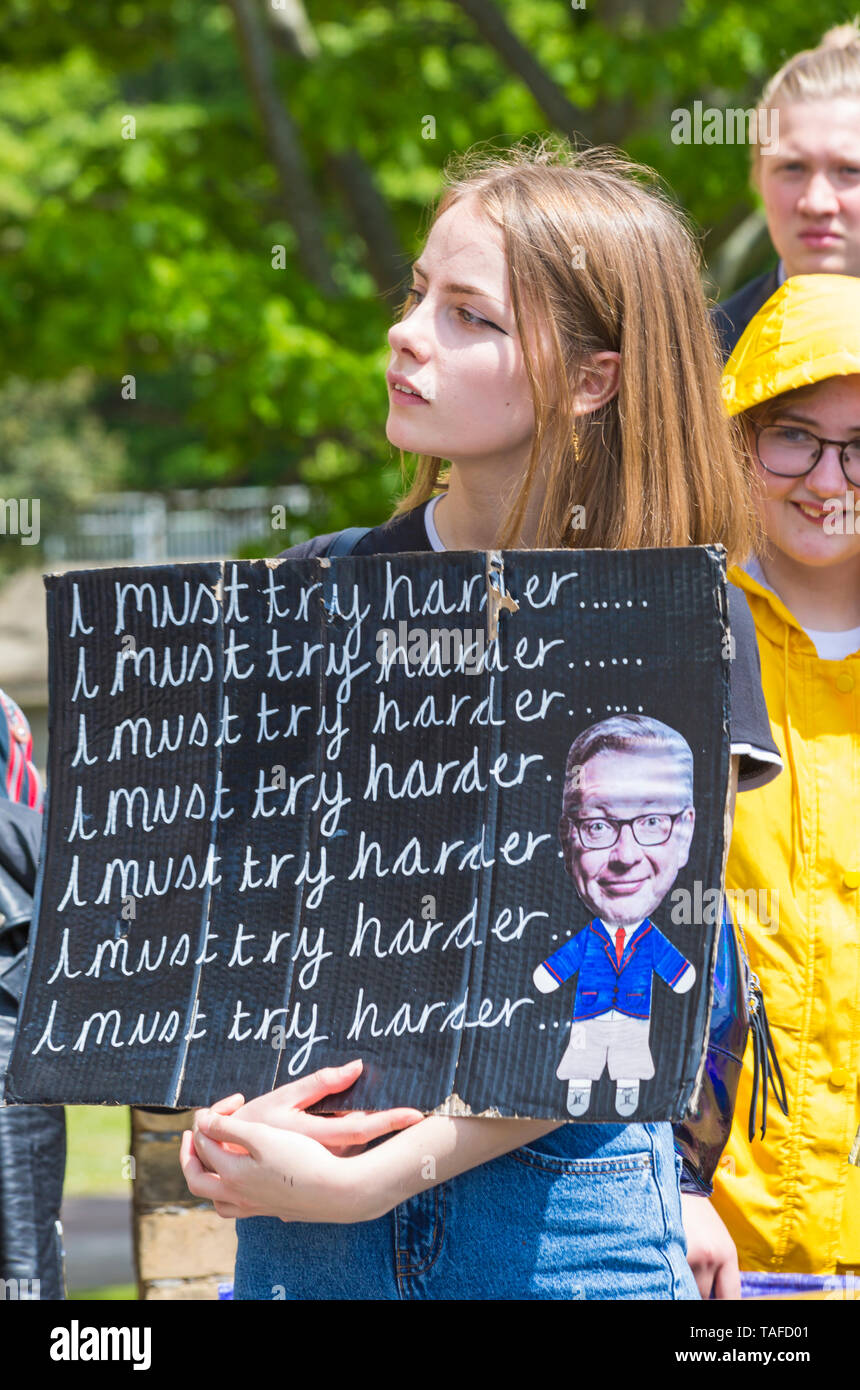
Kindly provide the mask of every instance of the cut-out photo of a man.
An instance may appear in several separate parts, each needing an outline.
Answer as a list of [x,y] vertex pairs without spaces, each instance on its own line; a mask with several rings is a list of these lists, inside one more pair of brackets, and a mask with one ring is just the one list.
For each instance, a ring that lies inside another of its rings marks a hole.
[[686,993],[695,982],[696,969],[650,920],[688,859],[695,823],[692,750],[676,729],[643,715],[616,715],[587,728],[572,742],[567,759],[559,835],[566,868],[593,920],[537,967],[532,978],[539,992],[549,993],[577,974],[570,1040],[556,1074],[568,1083],[567,1109],[572,1116],[582,1116],[589,1107],[593,1082],[606,1070],[616,1085],[616,1110],[623,1118],[633,1114],[638,1106],[640,1082],[655,1075],[649,1043],[652,985],[655,973],[677,994]]

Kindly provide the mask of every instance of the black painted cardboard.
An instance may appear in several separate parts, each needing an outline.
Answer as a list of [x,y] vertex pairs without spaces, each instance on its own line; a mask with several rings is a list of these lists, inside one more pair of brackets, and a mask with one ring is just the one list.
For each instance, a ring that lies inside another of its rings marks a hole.
[[[49,795],[27,986],[7,1083],[8,1102],[198,1106],[238,1090],[249,1098],[323,1066],[363,1057],[362,1077],[331,1109],[410,1105],[429,1111],[568,1119],[566,1082],[555,1075],[570,1035],[576,979],[542,995],[533,982],[534,969],[593,919],[564,869],[557,833],[567,750],[581,730],[617,713],[644,713],[678,729],[694,752],[696,823],[688,863],[651,920],[696,969],[695,986],[682,996],[654,978],[650,1037],[656,1076],[642,1081],[633,1121],[682,1118],[702,1067],[716,941],[715,902],[722,880],[729,755],[729,655],[724,554],[718,547],[679,550],[473,552],[87,570],[46,579],[50,649]],[[593,1088],[585,1122],[617,1122],[615,1082],[604,1071]],[[434,794],[400,795],[419,789],[417,759]],[[436,628],[436,656],[420,642]]]

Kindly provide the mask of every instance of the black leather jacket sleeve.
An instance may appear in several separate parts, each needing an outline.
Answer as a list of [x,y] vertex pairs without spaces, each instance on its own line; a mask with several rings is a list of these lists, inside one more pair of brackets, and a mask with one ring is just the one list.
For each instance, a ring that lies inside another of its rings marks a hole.
[[[62,1106],[0,1106],[0,1279],[27,1290],[18,1296],[52,1300],[64,1299],[63,1249],[60,1216],[65,1165],[65,1116]],[[28,936],[42,827],[42,815],[23,805],[0,800],[0,1098],[11,1049],[26,970]]]

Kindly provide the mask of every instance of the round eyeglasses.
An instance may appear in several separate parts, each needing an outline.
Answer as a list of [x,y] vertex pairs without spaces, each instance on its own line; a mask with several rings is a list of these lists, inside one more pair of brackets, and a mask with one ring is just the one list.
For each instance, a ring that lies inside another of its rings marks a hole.
[[762,426],[752,423],[756,441],[756,453],[761,464],[768,472],[785,477],[803,477],[817,466],[826,445],[835,445],[839,450],[840,462],[844,476],[849,483],[860,485],[860,437],[846,441],[825,439],[804,428],[788,425],[774,425]]
[[613,846],[618,840],[623,826],[630,825],[635,840],[642,847],[652,847],[666,843],[672,834],[675,823],[690,807],[686,807],[677,813],[653,813],[632,819],[596,818],[571,819],[571,823],[575,828],[582,847],[588,849],[605,849]]

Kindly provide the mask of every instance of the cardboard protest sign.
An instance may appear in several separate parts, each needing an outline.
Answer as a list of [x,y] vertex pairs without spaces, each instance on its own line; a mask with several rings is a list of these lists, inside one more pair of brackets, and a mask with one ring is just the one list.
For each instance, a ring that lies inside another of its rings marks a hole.
[[362,1057],[361,1080],[329,1109],[409,1105],[428,1110],[607,1121],[681,1118],[702,1065],[717,930],[729,757],[729,656],[723,551],[697,547],[676,551],[450,553],[91,570],[47,579],[51,701],[49,796],[28,982],[6,1088],[9,1101],[196,1106],[238,1090],[249,1098],[319,1067]]

